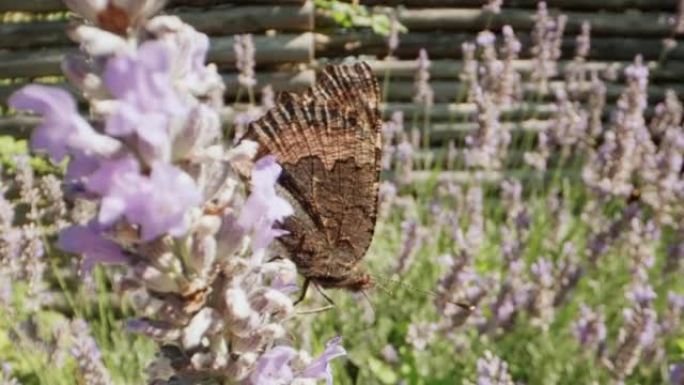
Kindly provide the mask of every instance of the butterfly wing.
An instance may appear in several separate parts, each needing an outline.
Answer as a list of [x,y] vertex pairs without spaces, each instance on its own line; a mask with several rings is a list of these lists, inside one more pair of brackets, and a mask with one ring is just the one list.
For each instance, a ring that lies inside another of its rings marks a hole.
[[288,94],[280,99],[278,105],[249,126],[245,138],[258,142],[260,146],[257,157],[273,153],[284,169],[278,182],[295,208],[295,215],[287,219],[281,226],[290,233],[278,239],[301,271],[307,277],[330,277],[341,276],[355,265],[364,255],[372,239],[376,218],[381,149],[378,85],[368,65],[360,63],[352,66],[329,66],[323,73],[315,86],[301,95]]

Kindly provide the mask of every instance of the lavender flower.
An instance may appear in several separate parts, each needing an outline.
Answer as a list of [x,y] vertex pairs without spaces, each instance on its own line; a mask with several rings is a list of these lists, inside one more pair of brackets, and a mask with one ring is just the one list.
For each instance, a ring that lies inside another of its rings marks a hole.
[[542,258],[532,264],[531,269],[534,284],[531,295],[530,302],[530,311],[533,317],[532,324],[540,327],[546,331],[554,318],[554,275],[553,266],[551,262],[546,259]]
[[31,137],[31,145],[34,150],[47,152],[53,162],[61,162],[69,152],[74,150],[103,155],[112,155],[120,149],[120,143],[114,139],[97,133],[83,118],[78,115],[75,101],[67,92],[60,89],[39,85],[29,85],[16,92],[9,98],[8,103],[13,109],[28,110],[41,114],[43,118],[41,125],[36,128]]
[[253,241],[255,250],[259,250],[267,247],[275,237],[282,235],[284,231],[272,229],[274,223],[282,220],[286,217],[293,214],[293,210],[290,204],[284,199],[276,195],[275,183],[280,174],[281,168],[276,164],[274,156],[269,156],[257,161],[252,176],[252,192],[245,203],[237,223],[245,230],[253,229],[255,236]]
[[82,226],[78,225],[67,228],[60,235],[58,243],[59,247],[63,250],[69,252],[82,254],[84,256],[81,267],[83,271],[89,272],[96,263],[125,263],[129,258],[119,246],[114,242],[103,237],[96,223],[92,223],[88,226]]
[[603,133],[603,125],[602,121],[603,117],[603,111],[606,101],[606,86],[600,79],[596,71],[591,72],[590,88],[588,97],[589,113],[589,126],[590,138],[595,140],[600,135]]
[[491,94],[485,93],[483,89],[478,86],[474,89],[475,101],[477,108],[477,112],[478,128],[476,132],[466,137],[466,143],[467,149],[463,150],[467,167],[480,168],[487,170],[495,170],[499,169],[503,166],[502,162],[506,155],[506,151],[510,140],[510,133],[503,128],[499,119],[499,115],[500,111]]
[[389,18],[390,25],[389,28],[389,34],[387,38],[388,52],[388,57],[391,57],[398,47],[400,42],[399,36],[400,30],[400,24],[398,20],[397,12],[395,11],[390,13]]
[[417,252],[420,248],[423,241],[424,235],[420,225],[415,219],[406,219],[402,224],[402,244],[394,271],[400,275],[405,274],[409,269]]
[[325,379],[328,385],[332,385],[332,374],[330,368],[330,361],[341,356],[346,355],[346,351],[340,346],[341,339],[338,337],[327,342],[325,351],[319,357],[314,360],[310,360],[305,356],[298,355],[297,351],[287,346],[276,346],[268,352],[263,355],[257,363],[257,367],[249,378],[250,384],[257,385],[272,385],[293,383],[304,380],[312,380]]
[[442,331],[453,331],[453,329],[463,325],[471,315],[472,310],[457,304],[468,304],[474,307],[483,300],[488,291],[488,287],[491,283],[476,273],[473,268],[470,255],[463,251],[458,259],[450,256],[444,259],[444,264],[448,269],[439,281],[437,287],[437,296],[435,300],[435,305],[438,311],[445,319],[439,326]]
[[500,56],[503,58],[503,67],[499,75],[499,83],[497,88],[496,97],[499,104],[506,105],[510,105],[522,99],[521,75],[514,69],[514,62],[519,56],[522,47],[513,30],[508,24],[502,27],[503,45]]
[[669,385],[680,385],[684,384],[684,365],[680,364],[672,364],[669,369]]
[[0,382],[4,385],[21,385],[21,384],[16,378],[12,377],[12,369],[10,364],[6,363],[2,363],[2,377],[0,378]]
[[613,129],[605,133],[603,143],[584,168],[582,176],[585,182],[602,193],[625,197],[630,195],[634,187],[632,183],[634,174],[638,172],[640,167],[649,168],[655,162],[652,155],[655,151],[645,123],[644,112],[647,105],[646,89],[648,82],[648,69],[643,63],[641,57],[637,57],[632,65],[628,66],[625,70],[625,75],[627,79],[627,88],[623,91],[617,104],[617,110],[613,119]]
[[436,325],[432,323],[424,322],[415,322],[410,324],[407,333],[406,338],[406,342],[410,344],[415,349],[419,351],[423,351],[428,346],[432,343],[436,329]]
[[403,139],[396,145],[396,182],[400,185],[408,185],[411,181],[411,174],[413,170],[414,145],[413,145],[407,140],[405,135],[402,135]]
[[550,144],[558,146],[562,150],[564,155],[569,153],[575,146],[581,145],[588,129],[588,116],[585,110],[581,107],[579,103],[569,100],[567,93],[563,90],[559,90],[555,93],[556,99],[557,111],[550,126],[548,134]]
[[494,14],[499,14],[501,11],[501,7],[503,4],[503,0],[489,0],[487,3],[482,6],[483,11],[490,12]]
[[[14,108],[30,110],[44,115],[43,123],[33,135],[32,148],[48,152],[55,162],[70,156],[66,177],[72,199],[89,201],[94,208],[77,215],[77,223],[60,231],[58,245],[67,251],[82,254],[84,271],[97,262],[116,263],[123,266],[115,287],[130,292],[138,318],[128,321],[129,329],[159,342],[160,352],[150,367],[152,384],[211,380],[251,381],[270,384],[269,363],[281,356],[268,353],[282,351],[290,358],[276,367],[289,366],[294,379],[309,381],[325,378],[331,381],[328,362],[345,352],[335,339],[318,360],[310,361],[305,354],[285,345],[285,322],[295,312],[290,294],[295,286],[296,269],[290,260],[266,260],[266,246],[283,231],[273,227],[293,212],[289,203],[276,194],[275,185],[281,169],[270,156],[253,163],[257,144],[245,140],[232,149],[220,137],[219,112],[223,87],[214,65],[204,65],[209,39],[173,16],[161,16],[130,26],[132,35],[140,38],[128,41],[92,26],[82,26],[72,35],[84,44],[86,54],[97,53],[99,66],[74,67],[73,77],[91,85],[90,90],[106,89],[107,93],[88,93],[98,130],[78,115],[74,100],[63,91],[43,86],[29,86],[15,93],[10,100]],[[83,341],[74,352],[92,373],[101,372],[92,346]],[[240,176],[252,178],[251,194],[245,198]],[[108,383],[110,379],[100,374],[89,382]],[[245,56],[249,56],[249,43],[241,39]],[[242,62],[247,75],[252,67],[249,60]],[[0,245],[12,251],[15,241]],[[98,44],[98,37],[110,39]]]
[[238,80],[240,85],[249,89],[253,88],[256,84],[255,74],[254,70],[255,62],[254,56],[255,54],[255,50],[251,34],[246,34],[244,35],[236,35],[235,38],[234,49],[236,57],[236,66],[239,72]]
[[477,385],[513,385],[514,383],[508,371],[508,364],[489,351],[485,351],[484,355],[477,360]]
[[479,65],[476,59],[475,54],[476,48],[475,44],[468,42],[463,42],[461,47],[463,58],[463,68],[459,74],[459,78],[462,83],[464,83],[468,91],[468,101],[474,101],[474,91],[478,83],[478,69]]
[[389,344],[386,344],[381,351],[381,355],[384,360],[389,363],[395,363],[399,362],[399,354],[393,345]]
[[684,1],[680,0],[677,4],[677,13],[676,17],[673,22],[674,27],[673,29],[675,33],[679,34],[684,33]]
[[549,16],[546,2],[540,1],[537,6],[537,11],[534,17],[534,27],[532,33],[533,46],[531,50],[534,62],[534,69],[531,76],[532,80],[536,82],[538,91],[545,94],[548,90],[548,80],[557,74],[557,62],[561,54],[561,46],[564,29],[567,19],[565,15],[561,15],[554,19]]
[[583,58],[588,57],[590,50],[590,40],[591,26],[589,22],[583,21],[581,27],[581,33],[577,36],[576,41],[576,57]]
[[415,91],[414,102],[422,106],[426,109],[431,108],[434,102],[434,92],[429,83],[430,76],[429,69],[431,64],[426,50],[422,48],[419,52],[419,56],[417,60],[417,64],[418,68],[415,77],[414,85]]
[[580,308],[580,313],[579,317],[573,324],[573,334],[583,348],[594,352],[599,356],[603,354],[607,333],[603,312],[593,310],[583,303]]
[[[397,146],[395,142],[397,139],[405,137],[404,128],[404,116],[402,111],[396,111],[392,113],[390,121],[385,122],[382,129],[383,144],[383,148],[381,164],[384,170],[391,170],[392,168],[394,157],[398,150]],[[407,155],[401,154],[402,158]]]
[[80,319],[72,321],[71,328],[73,335],[73,343],[71,349],[71,353],[77,362],[84,383],[96,385],[107,385],[114,384],[101,359],[101,355],[95,341],[90,335],[89,328],[86,322]]
[[612,356],[607,364],[616,377],[620,379],[624,379],[631,374],[645,351],[651,348],[654,342],[658,332],[657,315],[651,304],[654,294],[650,286],[636,286],[626,294],[632,303],[632,306],[624,309],[623,312],[624,323],[619,332],[618,339],[618,343]]
[[135,27],[139,27],[147,18],[161,9],[164,5],[166,1],[158,0],[131,0],[117,1],[109,0],[105,1],[87,0],[64,0],[65,4],[74,12],[83,16],[104,30],[119,34],[125,34]]
[[684,313],[684,296],[673,292],[668,292],[667,303],[667,310],[661,322],[661,330],[664,335],[668,335],[677,331],[681,323],[682,314]]

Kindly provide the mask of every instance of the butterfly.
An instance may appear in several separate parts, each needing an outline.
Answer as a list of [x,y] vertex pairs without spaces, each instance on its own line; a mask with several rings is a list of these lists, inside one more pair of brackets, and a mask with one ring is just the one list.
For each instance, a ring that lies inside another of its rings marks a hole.
[[283,169],[278,181],[278,190],[293,206],[295,212],[278,226],[288,233],[277,238],[278,248],[296,264],[298,272],[305,277],[302,299],[311,282],[323,288],[342,288],[354,291],[361,291],[372,286],[372,279],[360,264],[372,240],[376,223],[381,152],[381,119],[379,111],[379,87],[369,65],[363,61],[352,65],[331,65],[326,67],[313,87],[300,94],[286,93],[280,95],[277,104],[262,117],[249,125],[243,138],[257,142],[260,146],[256,158],[272,154]]

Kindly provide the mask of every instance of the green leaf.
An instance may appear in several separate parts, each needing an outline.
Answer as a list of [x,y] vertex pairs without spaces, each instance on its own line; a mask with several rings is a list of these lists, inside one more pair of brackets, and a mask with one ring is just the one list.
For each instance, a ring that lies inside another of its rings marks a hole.
[[372,357],[368,357],[367,362],[369,370],[384,384],[396,384],[399,378],[395,372],[390,366],[374,357],[370,356]]

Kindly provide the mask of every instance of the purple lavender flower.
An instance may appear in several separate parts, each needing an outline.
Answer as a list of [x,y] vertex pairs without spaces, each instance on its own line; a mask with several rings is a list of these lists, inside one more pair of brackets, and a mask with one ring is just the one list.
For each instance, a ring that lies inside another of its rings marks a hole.
[[245,203],[237,223],[245,230],[253,230],[254,240],[254,249],[258,250],[266,248],[274,238],[284,234],[284,230],[272,229],[275,222],[282,221],[285,217],[293,214],[293,208],[286,200],[276,195],[275,184],[281,172],[281,168],[275,161],[275,156],[266,156],[257,162],[252,173],[252,192]]
[[427,52],[424,48],[419,51],[419,56],[417,60],[417,64],[418,68],[416,74],[414,84],[415,91],[414,102],[426,108],[430,108],[434,102],[434,92],[429,82],[430,76],[429,69],[431,65]]
[[11,365],[3,361],[2,366],[2,375],[0,378],[0,382],[4,385],[21,385],[21,384],[17,379],[12,376],[12,369]]
[[92,22],[96,23],[99,27],[112,32],[120,34],[125,34],[129,28],[140,24],[148,17],[152,15],[161,9],[166,2],[162,0],[125,0],[121,1],[107,0],[103,1],[95,0],[64,0],[65,4],[75,13],[82,15]]
[[423,230],[417,220],[411,218],[403,221],[401,225],[402,231],[402,246],[398,256],[394,271],[401,275],[406,273],[412,264],[417,251],[422,245],[424,236],[423,234]]
[[269,351],[262,355],[250,377],[250,381],[252,385],[277,385],[289,383],[294,377],[294,373],[289,363],[297,354],[294,348],[287,346],[276,346]]
[[669,385],[684,385],[684,364],[680,363],[670,365],[669,372]]
[[73,335],[73,344],[71,348],[71,353],[78,363],[79,369],[85,383],[96,385],[109,385],[113,383],[106,368],[102,363],[101,354],[95,341],[90,335],[90,329],[85,321],[81,319],[77,319],[72,322],[71,327]]
[[399,35],[400,31],[400,27],[398,19],[397,13],[398,12],[394,11],[390,13],[389,18],[390,24],[389,29],[389,33],[387,38],[388,52],[388,56],[391,56],[395,52],[399,45],[400,41]]
[[255,49],[251,34],[245,34],[243,35],[236,35],[235,38],[234,49],[236,57],[236,66],[239,72],[238,81],[243,87],[250,88],[254,87],[256,84],[256,80],[254,71],[255,61]]
[[655,297],[651,287],[647,285],[636,285],[626,294],[632,303],[630,307],[623,309],[623,316],[624,322],[618,334],[618,343],[610,362],[610,368],[619,379],[623,379],[630,375],[643,355],[654,349],[653,345],[659,332],[659,325],[657,321],[657,314],[650,304]]
[[514,385],[513,381],[508,371],[508,364],[489,351],[485,351],[483,357],[479,358],[477,362],[477,385]]
[[174,166],[162,163],[154,163],[149,176],[141,175],[137,161],[130,156],[104,163],[88,180],[87,187],[89,191],[100,194],[102,201],[98,218],[100,223],[106,226],[110,225],[123,216],[131,223],[140,225],[142,240],[147,241],[165,233],[180,237],[185,231],[187,226],[185,215],[188,209],[199,204],[201,197],[200,193],[191,177],[187,174]]
[[175,236],[182,236],[187,230],[186,214],[189,209],[198,205],[201,200],[201,195],[194,181],[187,173],[172,165],[161,163],[152,165],[152,170],[147,183],[143,183],[142,188],[135,197],[131,197],[130,209],[125,215],[133,223],[139,224],[141,228],[141,239],[147,241],[165,233]]
[[12,108],[37,112],[43,116],[43,121],[33,132],[31,139],[31,147],[35,150],[47,152],[53,162],[61,162],[67,154],[74,150],[89,154],[110,155],[119,150],[121,144],[116,140],[97,133],[78,113],[75,101],[67,92],[62,89],[34,84],[26,86],[14,93],[9,99],[8,103]]
[[501,8],[503,4],[503,0],[488,0],[487,3],[482,6],[482,10],[488,12],[495,14],[499,14],[501,12]]
[[96,224],[91,223],[89,226],[82,226],[78,225],[67,228],[62,231],[59,237],[58,244],[59,248],[65,251],[73,253],[83,254],[84,256],[81,266],[82,271],[89,272],[96,263],[125,263],[130,259],[115,242],[104,238],[102,233]]
[[336,337],[326,343],[326,347],[323,353],[305,368],[298,377],[305,379],[312,379],[316,380],[325,378],[328,385],[332,385],[333,381],[330,366],[330,361],[338,357],[346,355],[346,351],[341,344],[341,337]]
[[415,322],[410,324],[406,336],[406,341],[415,349],[419,351],[425,350],[425,348],[431,344],[435,336],[435,332],[437,328],[436,324],[428,322]]
[[[332,374],[330,368],[330,361],[341,356],[346,355],[346,351],[341,345],[341,337],[336,337],[326,343],[326,347],[324,351],[318,358],[306,364],[302,365],[301,359],[298,359],[296,350],[288,346],[277,346],[261,356],[255,369],[249,377],[251,385],[274,385],[289,384],[296,380],[313,380],[326,379],[328,385],[332,385]],[[302,366],[301,370],[298,366]]]
[[118,137],[133,137],[138,141],[137,149],[148,164],[156,160],[168,161],[171,157],[173,124],[182,124],[189,111],[186,105],[174,89],[171,76],[172,64],[169,50],[164,43],[153,41],[142,44],[135,55],[118,55],[109,60],[103,76],[104,82],[113,96],[118,99],[115,110],[107,120],[105,130],[108,134]]
[[194,97],[205,101],[207,105],[213,109],[217,109],[223,106],[223,95],[226,88],[215,64],[206,64],[206,60],[209,49],[209,37],[191,27],[176,16],[165,15],[156,17],[145,24],[146,31],[153,34],[159,41],[163,41],[171,52],[172,74],[176,88],[181,93],[188,93]]
[[584,304],[582,304],[580,308],[580,316],[573,324],[573,333],[582,347],[590,349],[598,349],[599,353],[605,343],[607,332],[604,317],[601,312],[593,310]]

